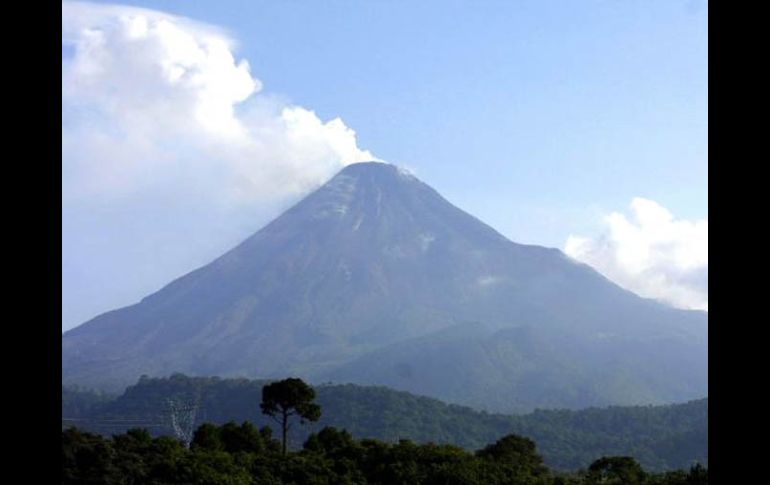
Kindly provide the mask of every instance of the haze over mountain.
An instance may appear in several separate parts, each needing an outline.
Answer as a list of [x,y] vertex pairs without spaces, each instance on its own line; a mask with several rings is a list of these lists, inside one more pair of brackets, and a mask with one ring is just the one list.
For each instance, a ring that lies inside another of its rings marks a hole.
[[142,374],[160,376],[174,373],[267,378],[297,375],[315,382],[329,381],[384,385],[495,411],[523,411],[538,407],[584,407],[594,405],[656,403],[682,401],[707,396],[707,313],[675,309],[625,291],[585,265],[575,262],[556,249],[514,243],[473,217],[450,204],[425,183],[392,165],[373,162],[349,165],[327,183],[232,250],[207,265],[180,278],[136,304],[98,316],[62,336],[63,382],[115,390],[133,383]]

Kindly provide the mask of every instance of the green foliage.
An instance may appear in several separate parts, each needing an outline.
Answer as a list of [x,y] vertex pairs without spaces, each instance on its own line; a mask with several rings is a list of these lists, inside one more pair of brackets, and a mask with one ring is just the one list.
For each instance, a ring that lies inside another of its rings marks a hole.
[[603,457],[597,460],[588,467],[587,482],[593,485],[640,485],[645,482],[646,474],[639,463],[631,457],[620,456],[616,457]]
[[315,391],[300,379],[296,378],[290,378],[268,384],[263,387],[261,409],[263,413],[271,416],[275,416],[280,414],[297,415],[301,420],[316,421],[320,418],[321,410],[319,406],[312,402],[316,396]]
[[272,431],[268,428],[259,429],[250,422],[244,422],[239,426],[231,421],[219,427],[209,423],[202,424],[195,432],[191,444],[192,449],[212,452],[223,451],[229,453],[260,453],[267,449],[275,449],[278,445],[272,438]]
[[282,453],[286,455],[287,443],[287,434],[290,426],[289,417],[294,416],[299,417],[301,423],[308,421],[319,421],[321,414],[321,408],[313,401],[316,395],[314,390],[299,378],[289,378],[265,385],[262,390],[262,401],[260,406],[263,413],[273,418],[281,425],[282,435]]
[[95,484],[114,484],[119,470],[115,465],[115,451],[108,441],[100,436],[78,430],[73,427],[62,432],[62,483]]
[[[513,416],[487,413],[391,389],[347,384],[316,386],[317,400],[324,414],[321,424],[312,423],[289,430],[289,441],[297,446],[326,426],[345,429],[357,439],[370,438],[396,444],[400,439],[458,445],[467,450],[479,449],[507,434],[525,436],[534,441],[547,466],[564,471],[585,468],[602,456],[633,456],[647,470],[659,472],[676,469],[687,469],[696,461],[708,466],[708,398],[678,405],[595,408],[580,410],[538,410],[530,414]],[[168,417],[167,397],[192,398],[200,396],[201,410],[197,426],[206,421],[220,425],[230,421],[254,423],[262,433],[281,430],[258,407],[266,381],[177,375],[171,378],[145,378],[114,400],[100,404],[77,422],[82,429],[107,435],[122,433],[133,426],[146,426],[154,435],[173,434]],[[68,405],[78,405],[76,395],[72,393],[70,401],[61,403],[63,416],[72,417]]]
[[87,389],[77,386],[62,386],[62,412],[63,424],[74,424],[81,418],[97,413],[101,406],[117,398],[117,396],[107,394],[103,392]]
[[222,442],[220,435],[220,428],[215,425],[209,423],[205,423],[198,428],[193,435],[193,438],[191,444],[191,449],[195,450],[200,449],[211,451],[220,451],[224,450],[224,445]]
[[146,430],[136,429],[108,438],[71,428],[62,431],[62,484],[153,485],[417,485],[589,485],[600,484],[649,485],[708,485],[708,470],[696,465],[689,470],[654,474],[647,474],[636,461],[628,457],[604,457],[596,461],[584,472],[557,475],[543,465],[534,442],[521,436],[508,435],[474,454],[454,445],[429,443],[418,444],[408,440],[388,444],[377,440],[356,440],[347,431],[329,427],[310,435],[301,450],[284,455],[274,439],[248,422],[238,425],[230,422],[220,426],[207,423],[197,429],[190,450],[176,439],[165,436],[153,438]]
[[534,442],[528,438],[512,434],[502,438],[495,443],[477,452],[477,456],[508,467],[513,474],[518,475],[524,475],[539,476],[545,474],[547,470],[543,463],[543,459],[536,450],[536,446]]

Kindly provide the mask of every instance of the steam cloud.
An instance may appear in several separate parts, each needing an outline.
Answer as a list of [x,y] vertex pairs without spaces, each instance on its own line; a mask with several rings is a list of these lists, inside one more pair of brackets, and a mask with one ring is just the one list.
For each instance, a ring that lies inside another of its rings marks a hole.
[[247,61],[235,58],[236,42],[221,28],[157,11],[132,7],[74,2],[62,3],[62,218],[63,290],[62,327],[69,328],[105,311],[134,302],[171,280],[211,260],[253,232],[297,198],[320,185],[345,165],[378,158],[357,146],[356,135],[340,118],[323,121],[313,111],[293,104],[278,95],[266,93]]
[[324,123],[311,111],[262,93],[262,83],[251,74],[249,63],[233,56],[234,41],[218,28],[148,9],[83,3],[63,3],[63,147],[66,196],[114,195],[149,190],[165,190],[169,181],[210,197],[223,197],[232,202],[249,202],[260,198],[304,192],[320,184],[345,165],[376,158],[357,146],[355,133],[338,118]]

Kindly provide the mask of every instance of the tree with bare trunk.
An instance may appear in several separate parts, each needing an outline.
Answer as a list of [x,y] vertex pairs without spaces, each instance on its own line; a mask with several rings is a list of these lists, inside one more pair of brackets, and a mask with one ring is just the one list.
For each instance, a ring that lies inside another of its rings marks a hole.
[[282,434],[282,449],[285,456],[287,448],[287,435],[290,428],[289,417],[298,416],[302,425],[307,421],[315,422],[321,417],[321,409],[319,405],[314,403],[315,395],[314,389],[299,378],[289,378],[284,380],[273,382],[263,387],[261,409],[263,413],[271,417],[281,426]]

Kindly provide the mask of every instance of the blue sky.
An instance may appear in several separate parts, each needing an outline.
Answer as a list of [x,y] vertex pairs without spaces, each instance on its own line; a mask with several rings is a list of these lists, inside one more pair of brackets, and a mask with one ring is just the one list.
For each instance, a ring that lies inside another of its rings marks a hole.
[[[290,171],[259,169],[262,179],[275,172],[276,181],[296,183],[294,191],[270,194],[264,179],[247,190],[265,192],[249,202],[210,209],[205,197],[194,197],[198,181],[178,192],[184,183],[166,177],[151,163],[128,176],[113,168],[93,165],[77,158],[114,134],[131,132],[121,120],[139,119],[152,109],[152,121],[166,116],[157,106],[127,103],[117,109],[109,96],[121,97],[127,90],[173,98],[172,91],[150,90],[151,76],[126,83],[117,75],[92,78],[101,97],[68,88],[87,68],[73,69],[63,83],[63,330],[113,307],[129,304],[213,258],[255,230],[334,171],[333,152],[349,162],[366,153],[409,168],[454,203],[516,241],[566,249],[633,291],[664,299],[698,274],[694,290],[707,299],[707,258],[682,263],[680,255],[694,245],[707,254],[708,110],[708,4],[697,1],[325,1],[125,1],[122,3],[203,22],[184,26],[199,35],[204,30],[228,37],[235,64],[244,59],[262,88],[231,102],[236,119],[264,120],[286,106],[301,106],[324,123],[337,118],[355,133],[356,148],[337,148]],[[80,4],[78,12],[64,19],[63,57],[65,65],[79,47],[78,34],[123,11],[115,9],[95,20],[88,15],[92,6]],[[120,180],[120,187],[100,194],[81,181],[84,172],[98,170],[103,180]],[[144,132],[123,153],[162,159]],[[646,242],[643,256],[631,256],[622,224],[629,223]],[[193,150],[173,129],[163,137],[163,149],[176,151]],[[217,168],[200,165],[182,170],[190,180],[217,178]],[[340,143],[350,142],[347,130],[314,127]],[[677,306],[704,307],[684,296]],[[134,51],[136,72],[148,65]],[[88,130],[111,126],[101,139]],[[646,225],[641,220],[654,212],[660,219]],[[232,79],[244,83],[242,73],[233,69]],[[189,235],[183,248],[177,242],[181,232]],[[202,214],[199,219],[188,218],[190,210]],[[677,247],[675,256],[661,248]],[[309,152],[297,147],[297,158]]]

